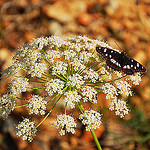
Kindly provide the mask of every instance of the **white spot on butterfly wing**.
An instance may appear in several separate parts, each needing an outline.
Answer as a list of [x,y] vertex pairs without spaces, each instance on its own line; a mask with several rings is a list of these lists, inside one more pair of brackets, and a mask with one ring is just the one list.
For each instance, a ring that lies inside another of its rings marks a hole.
[[137,63],[137,67],[139,67],[139,63]]
[[120,63],[116,62],[116,65],[119,66],[119,64]]
[[130,67],[131,66],[127,65],[127,68],[130,69]]
[[126,69],[128,67],[126,65],[122,68]]
[[104,52],[108,51],[107,50],[107,48],[104,48]]
[[112,59],[109,60],[113,63],[116,63],[116,60]]

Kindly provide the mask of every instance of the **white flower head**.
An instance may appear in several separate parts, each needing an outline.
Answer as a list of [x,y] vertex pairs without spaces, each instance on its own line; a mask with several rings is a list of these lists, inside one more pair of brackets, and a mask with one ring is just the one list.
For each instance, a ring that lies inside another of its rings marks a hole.
[[79,118],[82,122],[85,126],[86,124],[86,131],[90,131],[92,126],[93,129],[99,128],[102,123],[101,120],[101,114],[99,112],[92,110],[85,110],[84,113],[82,113],[79,117]]
[[84,62],[88,62],[91,57],[94,57],[92,53],[89,53],[85,51],[84,51],[80,53],[79,58],[80,59],[84,61]]
[[60,51],[54,50],[48,50],[50,51],[46,52],[46,57],[49,61],[53,63],[55,60],[56,59],[60,58],[62,54],[61,53]]
[[30,109],[29,112],[29,114],[36,114],[36,116],[39,112],[42,116],[43,115],[45,114],[46,106],[47,102],[40,96],[36,95],[32,95],[32,99],[31,97],[28,101],[30,101],[27,103],[29,103],[27,107]]
[[46,82],[45,87],[46,92],[47,91],[50,96],[51,96],[55,93],[58,92],[60,94],[64,93],[63,92],[63,90],[65,82],[64,82],[59,79],[52,79],[48,82]]
[[83,85],[85,81],[83,80],[83,76],[82,76],[78,74],[74,74],[68,77],[69,81],[67,81],[67,85],[74,87],[76,87],[78,89]]
[[65,50],[67,51],[63,51],[65,52],[63,53],[65,57],[65,60],[69,60],[71,58],[75,57],[77,55],[76,52],[75,52],[72,50]]
[[70,63],[73,67],[74,71],[78,71],[80,68],[80,70],[84,70],[86,67],[83,63],[83,61],[77,58],[76,58]]
[[29,79],[22,77],[16,77],[13,81],[12,79],[11,85],[10,83],[9,88],[11,93],[16,95],[21,93],[22,92],[26,92],[26,87],[29,83],[29,81],[28,83]]
[[76,126],[76,124],[73,117],[70,116],[65,114],[61,114],[63,115],[58,115],[56,121],[53,122],[53,126],[54,126],[58,129],[60,129],[60,132],[59,132],[61,136],[66,134],[65,133],[65,132],[69,132],[67,133],[72,132],[70,133],[75,134],[75,129],[74,129]]
[[136,73],[136,74],[129,76],[129,79],[127,78],[129,81],[130,79],[132,83],[133,82],[134,85],[139,85],[140,82],[141,84],[142,79],[141,78],[141,74],[140,73]]
[[117,90],[114,85],[113,85],[109,83],[105,83],[102,87],[103,91],[106,95],[106,99],[115,98],[117,97],[115,96],[118,96]]
[[115,111],[116,115],[117,115],[121,116],[119,117],[122,118],[127,114],[129,113],[129,110],[127,106],[126,101],[118,99],[114,98],[116,99],[114,99],[111,101],[109,109],[112,111],[113,109]]
[[34,124],[34,122],[32,122],[27,118],[25,118],[21,123],[20,121],[20,125],[19,123],[17,127],[16,126],[17,130],[16,135],[23,138],[21,139],[23,140],[29,140],[27,141],[32,142],[34,136],[36,136],[37,129],[36,128]]
[[126,81],[118,81],[120,82],[116,82],[117,88],[120,90],[118,92],[121,94],[123,94],[127,96],[131,95],[132,97],[131,85]]
[[75,102],[79,102],[81,98],[81,97],[78,93],[77,91],[69,91],[64,94],[65,95],[67,96],[64,98],[64,102],[68,102],[67,103],[72,109],[75,108]]
[[18,49],[17,53],[14,58],[15,59],[19,61],[20,61],[21,67],[27,70],[29,69],[29,71],[31,66],[34,66],[35,63],[40,62],[40,61],[42,58],[42,56],[40,52],[35,50],[33,45],[29,44],[25,46],[24,46],[19,49]]
[[10,112],[14,110],[16,103],[16,96],[13,94],[6,93],[8,94],[4,94],[0,99],[0,116],[4,118],[4,119],[8,117],[7,116],[11,113]]
[[90,68],[89,70],[86,70],[83,72],[87,74],[84,76],[84,79],[92,79],[90,80],[94,83],[98,80],[99,76],[99,74],[97,72]]
[[85,97],[83,98],[84,102],[87,102],[89,100],[95,102],[93,103],[97,103],[97,101],[96,96],[97,92],[94,88],[87,86],[86,86],[82,88],[82,95]]
[[43,63],[35,63],[35,64],[31,66],[29,72],[28,70],[28,74],[31,74],[31,77],[38,76],[36,77],[41,77],[45,70],[46,72],[47,68],[45,64]]
[[68,65],[65,63],[61,61],[57,62],[56,62],[54,66],[52,68],[52,75],[58,74],[62,74],[65,75],[67,70]]

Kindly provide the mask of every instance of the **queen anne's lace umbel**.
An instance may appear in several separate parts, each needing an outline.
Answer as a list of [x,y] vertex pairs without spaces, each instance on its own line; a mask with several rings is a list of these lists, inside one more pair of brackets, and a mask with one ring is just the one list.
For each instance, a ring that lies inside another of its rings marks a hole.
[[63,114],[62,115],[58,115],[56,120],[54,121],[53,122],[53,126],[57,126],[55,127],[59,129],[60,128],[61,128],[59,133],[61,134],[59,135],[65,135],[65,132],[71,132],[73,135],[75,133],[75,129],[74,129],[76,126],[76,121],[75,123],[74,118],[69,115]]
[[[95,49],[98,46],[111,48],[109,45],[98,40],[94,40],[84,36],[68,37],[62,37],[52,36],[50,37],[34,39],[29,44],[19,48],[14,58],[14,62],[12,65],[2,72],[1,78],[4,80],[12,75],[13,79],[9,85],[7,93],[1,96],[0,101],[0,117],[6,118],[15,108],[28,106],[29,114],[43,115],[47,118],[60,100],[64,105],[65,113],[57,116],[57,118],[53,123],[56,128],[60,129],[60,135],[63,135],[67,132],[75,133],[76,123],[73,116],[67,115],[67,106],[72,109],[78,108],[82,113],[79,118],[86,127],[87,132],[92,128],[98,128],[101,124],[101,114],[94,110],[84,110],[84,103],[87,102],[91,103],[97,107],[97,94],[105,94],[107,101],[110,100],[109,106],[109,110],[116,111],[114,112],[122,118],[129,112],[127,103],[123,98],[118,100],[118,95],[126,96],[132,96],[131,88],[133,84],[137,85],[142,81],[139,73],[129,76],[124,77],[123,73],[108,69],[106,65],[99,57]],[[32,141],[38,127],[42,121],[35,127],[33,122],[28,119],[24,119],[18,126],[17,135],[22,137],[23,140]],[[22,92],[28,92],[28,90],[34,91],[31,97],[23,98],[20,97]],[[19,106],[15,103],[17,99],[26,102],[26,104]],[[22,75],[16,76],[21,70]]]

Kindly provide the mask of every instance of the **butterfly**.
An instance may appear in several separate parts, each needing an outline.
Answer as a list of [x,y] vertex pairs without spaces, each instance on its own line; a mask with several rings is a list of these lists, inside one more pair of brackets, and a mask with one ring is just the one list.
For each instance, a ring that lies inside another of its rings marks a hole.
[[125,55],[124,52],[118,52],[112,49],[105,47],[96,47],[96,51],[105,59],[107,65],[112,69],[116,71],[121,71],[125,73],[127,75],[132,75],[137,72],[146,72],[146,70],[140,63],[133,59]]

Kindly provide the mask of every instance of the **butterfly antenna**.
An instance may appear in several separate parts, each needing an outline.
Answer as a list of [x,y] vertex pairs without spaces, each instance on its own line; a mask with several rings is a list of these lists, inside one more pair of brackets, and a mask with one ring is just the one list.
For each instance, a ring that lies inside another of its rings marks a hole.
[[133,48],[131,48],[127,51],[133,50]]
[[124,52],[124,50],[118,45],[116,41],[114,41],[115,43],[119,48],[120,49]]
[[[114,41],[117,46],[125,53],[127,52],[125,51],[118,45],[116,41]],[[134,48],[130,48],[128,51],[132,50]]]
[[116,41],[114,41],[117,46],[122,50],[122,48],[118,45]]

